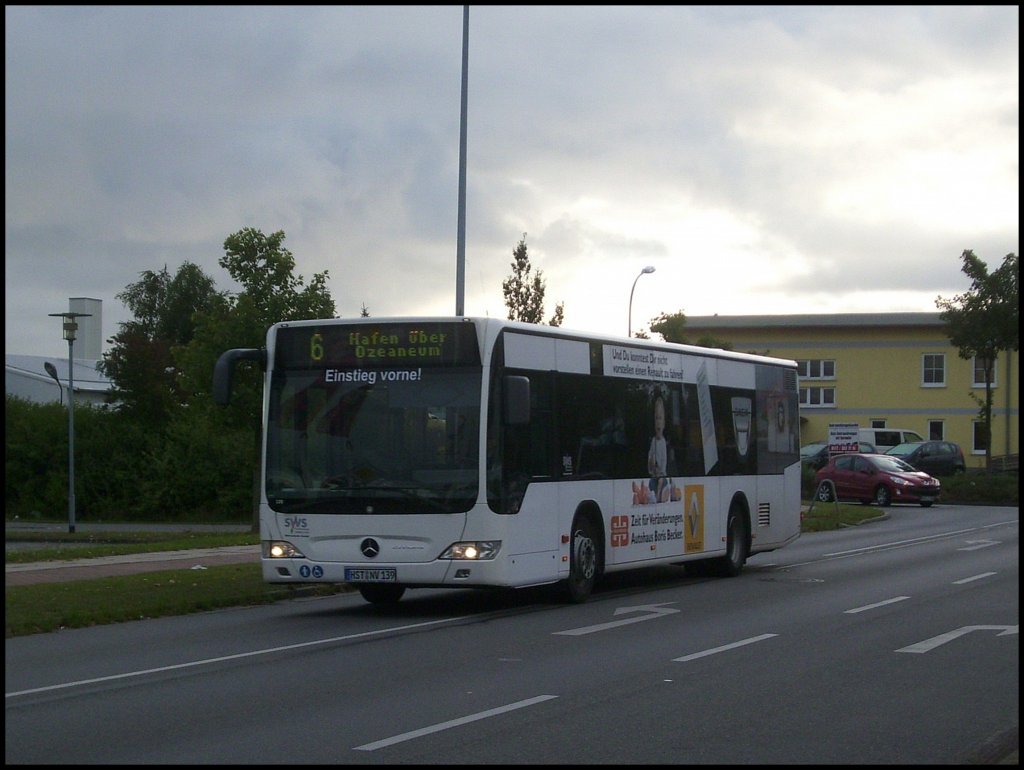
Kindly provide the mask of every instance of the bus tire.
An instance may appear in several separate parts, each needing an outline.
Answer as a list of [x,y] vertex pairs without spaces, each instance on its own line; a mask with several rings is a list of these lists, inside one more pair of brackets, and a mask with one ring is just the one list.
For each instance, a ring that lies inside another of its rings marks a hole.
[[381,605],[395,604],[401,599],[405,591],[405,587],[399,585],[381,584],[361,585],[358,590],[364,599],[369,603]]
[[590,518],[584,515],[574,519],[570,540],[570,574],[564,583],[563,594],[566,600],[572,603],[581,603],[586,601],[590,596],[598,578],[600,565],[599,545],[595,528]]
[[734,577],[740,574],[749,554],[749,545],[748,526],[746,516],[739,506],[735,505],[730,509],[727,524],[727,541],[726,554],[713,562],[714,573],[721,577]]

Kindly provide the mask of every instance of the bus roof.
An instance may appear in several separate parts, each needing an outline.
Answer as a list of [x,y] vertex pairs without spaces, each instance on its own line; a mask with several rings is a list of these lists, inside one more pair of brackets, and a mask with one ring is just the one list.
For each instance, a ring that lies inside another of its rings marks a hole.
[[495,337],[503,330],[512,330],[522,333],[576,340],[663,350],[668,349],[680,353],[753,363],[771,364],[795,368],[796,361],[752,352],[741,352],[695,345],[640,338],[621,337],[600,333],[487,317],[459,316],[384,316],[302,320],[280,322],[271,327],[311,326],[327,324],[336,325],[364,325],[417,322],[430,323],[440,323],[461,321],[471,323],[482,329],[487,329],[487,337]]

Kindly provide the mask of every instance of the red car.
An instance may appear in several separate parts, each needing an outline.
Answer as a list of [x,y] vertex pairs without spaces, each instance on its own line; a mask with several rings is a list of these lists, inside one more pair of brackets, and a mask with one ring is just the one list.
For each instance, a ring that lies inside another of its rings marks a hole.
[[940,496],[941,482],[927,473],[916,469],[896,456],[884,454],[842,454],[832,458],[815,474],[816,498],[824,502],[832,502],[834,492],[839,500],[857,500],[863,503],[887,506],[893,503],[917,503],[924,507],[931,506]]

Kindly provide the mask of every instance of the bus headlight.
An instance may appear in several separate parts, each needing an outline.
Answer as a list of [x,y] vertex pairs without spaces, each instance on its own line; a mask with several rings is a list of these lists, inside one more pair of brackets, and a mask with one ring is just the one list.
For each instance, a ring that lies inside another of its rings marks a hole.
[[473,541],[455,543],[446,548],[438,558],[456,560],[488,560],[496,557],[501,547],[501,541]]
[[305,558],[303,553],[291,543],[287,541],[261,541],[262,551],[263,558]]

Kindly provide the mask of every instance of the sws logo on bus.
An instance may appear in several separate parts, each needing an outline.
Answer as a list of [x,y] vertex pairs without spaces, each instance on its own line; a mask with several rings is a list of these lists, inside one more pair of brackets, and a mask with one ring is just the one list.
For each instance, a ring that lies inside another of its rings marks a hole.
[[283,523],[288,534],[293,535],[303,535],[309,533],[308,520],[304,517],[289,516],[284,518]]

